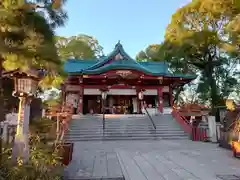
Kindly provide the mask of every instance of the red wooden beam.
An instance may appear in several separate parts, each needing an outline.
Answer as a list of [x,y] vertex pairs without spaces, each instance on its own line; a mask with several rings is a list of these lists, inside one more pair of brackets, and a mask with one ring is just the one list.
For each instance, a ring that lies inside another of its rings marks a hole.
[[156,79],[156,80],[160,78],[167,80],[167,79],[170,80],[177,81],[175,80],[182,81],[187,80],[187,79],[179,77],[170,77],[162,75],[163,76],[155,76],[147,74],[144,74],[143,72],[135,70],[129,70],[125,69],[127,70],[110,70],[102,74],[98,74],[84,75],[71,75],[69,76],[76,77],[81,76],[85,79],[104,79],[108,77],[119,76],[120,76],[121,73],[118,72],[122,71],[121,72],[127,71],[125,72],[129,72],[129,75],[126,76],[126,79],[128,79],[127,76],[129,76],[134,75],[140,77],[138,78],[147,79]]
[[[122,85],[115,85],[111,86],[106,86],[110,89],[134,89],[138,88],[149,89],[156,89],[160,86],[138,86]],[[104,86],[105,88],[105,85],[83,85],[84,88],[95,89],[100,89]]]

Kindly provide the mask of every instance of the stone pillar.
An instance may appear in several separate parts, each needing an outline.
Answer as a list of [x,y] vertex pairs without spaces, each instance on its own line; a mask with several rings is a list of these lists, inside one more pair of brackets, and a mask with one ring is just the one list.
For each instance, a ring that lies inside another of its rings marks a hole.
[[209,131],[211,142],[217,142],[217,130],[216,127],[217,129],[216,124],[216,120],[215,116],[208,116],[208,123]]
[[82,85],[80,86],[79,95],[78,108],[78,114],[82,114],[83,112],[83,98],[84,90]]
[[17,162],[17,159],[19,156],[23,158],[23,162],[26,163],[29,159],[29,142],[28,138],[29,126],[30,108],[31,99],[29,98],[24,97],[20,97],[19,107],[18,116],[18,121],[17,130],[14,143],[12,154],[12,158],[15,163]]
[[159,87],[157,90],[158,94],[158,112],[163,113],[163,92],[162,91],[163,87]]
[[5,121],[3,123],[3,127],[2,138],[4,143],[8,143],[8,125],[9,123]]

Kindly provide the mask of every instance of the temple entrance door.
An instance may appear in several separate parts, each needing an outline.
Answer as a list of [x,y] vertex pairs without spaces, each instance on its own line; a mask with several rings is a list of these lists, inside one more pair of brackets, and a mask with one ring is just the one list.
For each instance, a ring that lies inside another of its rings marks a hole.
[[114,95],[112,96],[113,100],[113,113],[118,114],[132,114],[133,112],[133,107],[132,96],[122,95]]
[[91,113],[96,114],[100,114],[101,112],[101,97],[97,95],[84,95],[83,102],[83,111],[84,109],[83,113],[86,114]]

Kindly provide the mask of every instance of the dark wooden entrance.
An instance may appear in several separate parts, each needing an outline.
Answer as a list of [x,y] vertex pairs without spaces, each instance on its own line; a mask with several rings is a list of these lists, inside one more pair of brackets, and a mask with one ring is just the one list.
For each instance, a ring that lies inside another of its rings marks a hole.
[[[127,95],[108,95],[106,100],[105,103],[105,113],[110,114],[129,114],[133,113],[133,103],[132,98],[135,96]],[[83,102],[83,113],[86,114],[90,113],[97,114],[101,114],[102,112],[102,100],[100,95],[84,95]]]
[[111,108],[112,108],[112,113],[119,114],[129,114],[133,113],[133,104],[132,100],[133,96],[127,95],[114,95],[110,97],[108,97],[113,99],[113,103]]

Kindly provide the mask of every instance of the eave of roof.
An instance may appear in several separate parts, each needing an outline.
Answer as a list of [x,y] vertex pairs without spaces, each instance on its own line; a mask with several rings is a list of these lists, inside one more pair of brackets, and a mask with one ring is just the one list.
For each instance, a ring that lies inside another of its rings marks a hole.
[[[106,72],[110,70],[137,70],[149,75],[154,76],[162,76],[176,78],[194,79],[198,76],[197,75],[189,74],[173,74],[168,71],[168,65],[165,61],[159,62],[148,61],[144,62],[138,62],[130,57],[125,51],[120,43],[117,43],[114,49],[109,55],[98,58],[100,59],[82,60],[69,59],[64,65],[64,71],[72,75],[83,74],[92,74],[101,74]],[[114,57],[120,53],[123,58],[123,59],[118,60],[114,60]]]

